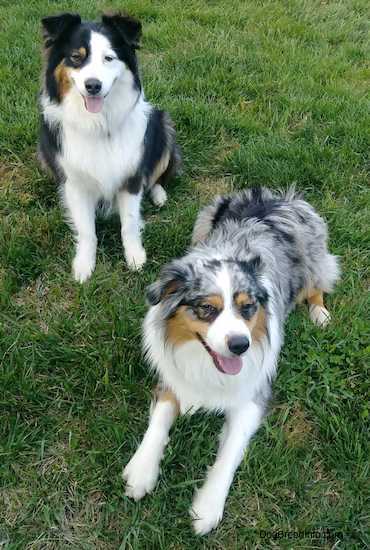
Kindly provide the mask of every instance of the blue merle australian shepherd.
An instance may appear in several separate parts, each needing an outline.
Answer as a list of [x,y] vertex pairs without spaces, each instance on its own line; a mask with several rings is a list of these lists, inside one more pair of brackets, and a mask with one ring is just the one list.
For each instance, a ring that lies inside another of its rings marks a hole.
[[178,413],[193,412],[199,409],[224,413],[225,419],[215,463],[209,470],[204,485],[196,492],[191,511],[197,534],[205,534],[216,526],[222,518],[225,502],[235,471],[242,459],[246,446],[262,421],[283,340],[284,321],[297,302],[307,300],[311,319],[317,324],[324,325],[329,321],[329,314],[323,303],[323,293],[331,291],[339,276],[338,260],[328,252],[326,224],[310,205],[291,192],[274,193],[266,189],[255,189],[219,198],[200,212],[193,232],[193,246],[185,256],[170,263],[163,268],[159,278],[148,290],[148,298],[151,305],[144,323],[144,345],[150,363],[159,376],[159,384],[152,407],[150,422],[142,442],[122,474],[127,484],[126,495],[138,500],[154,488],[158,477],[160,460],[168,440],[169,430]]
[[61,185],[63,201],[66,207],[68,218],[76,234],[76,254],[72,264],[75,280],[82,282],[89,278],[95,267],[97,239],[95,229],[95,214],[97,205],[101,200],[116,203],[121,219],[123,245],[128,268],[140,269],[147,259],[140,235],[142,226],[140,208],[143,192],[148,190],[154,203],[160,207],[166,200],[166,193],[162,185],[176,170],[178,158],[174,129],[168,114],[155,108],[145,100],[140,80],[136,53],[141,33],[141,23],[130,16],[117,14],[103,15],[100,22],[82,22],[80,16],[69,13],[42,19],[45,43],[45,65],[43,87],[41,94],[41,131],[39,149],[41,160],[54,174]]

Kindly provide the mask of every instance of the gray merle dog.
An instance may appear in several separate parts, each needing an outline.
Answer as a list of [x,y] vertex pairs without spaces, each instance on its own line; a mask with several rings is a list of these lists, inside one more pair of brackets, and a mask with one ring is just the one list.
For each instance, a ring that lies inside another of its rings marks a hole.
[[144,345],[150,364],[160,377],[149,425],[141,444],[122,474],[127,483],[126,494],[137,500],[153,489],[158,478],[160,461],[167,443],[169,430],[178,413],[194,412],[198,409],[224,413],[225,419],[216,460],[204,484],[196,493],[191,510],[195,531],[199,534],[207,533],[218,524],[222,517],[226,498],[234,475],[250,439],[261,424],[283,340],[285,318],[297,303],[307,299],[311,319],[320,326],[329,322],[329,314],[323,303],[323,293],[331,291],[339,276],[338,260],[328,252],[326,224],[310,205],[292,192],[277,193],[260,188],[218,198],[200,212],[193,233],[193,246],[184,257],[173,261],[163,268],[159,278],[148,290],[148,298],[151,305],[144,323]]

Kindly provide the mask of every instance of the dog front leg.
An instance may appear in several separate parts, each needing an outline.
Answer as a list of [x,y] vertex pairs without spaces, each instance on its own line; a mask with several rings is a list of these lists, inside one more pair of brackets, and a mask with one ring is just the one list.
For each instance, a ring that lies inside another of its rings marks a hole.
[[196,533],[202,535],[216,527],[222,518],[225,503],[234,474],[242,459],[246,448],[251,438],[260,425],[263,414],[263,409],[252,401],[241,410],[227,412],[224,426],[221,434],[219,447],[215,463],[209,471],[204,485],[196,492],[190,512],[193,519],[193,526]]
[[179,406],[175,396],[171,391],[161,391],[151,413],[149,425],[140,445],[131,459],[123,471],[123,478],[126,482],[126,495],[137,501],[152,491],[158,479],[160,462],[169,439],[169,431],[179,412]]
[[146,261],[146,254],[141,241],[141,232],[143,224],[141,217],[141,202],[143,193],[142,189],[135,193],[125,189],[118,193],[117,199],[121,223],[121,233],[125,256],[128,267],[133,270],[140,270]]
[[76,234],[76,252],[72,266],[73,273],[75,280],[81,283],[85,282],[91,275],[95,267],[96,257],[97,239],[95,229],[95,211],[98,198],[89,190],[84,189],[84,187],[68,178],[65,184],[64,193],[64,200],[67,210],[67,214]]

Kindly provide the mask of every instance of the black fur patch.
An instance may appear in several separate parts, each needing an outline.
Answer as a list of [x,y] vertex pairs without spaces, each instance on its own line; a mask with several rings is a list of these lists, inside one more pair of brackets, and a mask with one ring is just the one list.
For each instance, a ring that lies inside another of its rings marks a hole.
[[263,199],[261,188],[256,187],[251,190],[251,198],[245,197],[245,200],[241,201],[240,198],[236,201],[231,197],[225,197],[219,206],[214,218],[213,225],[215,227],[219,223],[227,220],[240,221],[250,218],[256,218],[259,220],[265,220],[265,218],[274,213],[278,207],[282,204],[282,201],[277,199]]
[[263,198],[262,189],[258,187],[251,189],[250,194],[245,196],[243,201],[239,197],[235,200],[229,196],[223,198],[214,216],[213,223],[213,229],[220,223],[230,220],[237,222],[253,218],[263,222],[271,231],[278,242],[293,244],[295,243],[295,236],[282,228],[281,221],[277,222],[271,217],[278,213],[281,206],[286,204],[284,200],[276,198]]
[[63,175],[56,161],[56,156],[61,150],[60,137],[59,135],[60,131],[57,126],[50,127],[45,122],[43,117],[41,115],[39,142],[39,151],[43,161],[44,161],[51,170],[58,182],[62,179]]
[[154,170],[156,165],[163,155],[167,147],[167,135],[165,129],[164,118],[166,114],[163,110],[153,109],[150,115],[144,139],[144,154],[142,164],[142,170],[146,177],[149,177]]
[[[144,138],[144,153],[141,163],[137,172],[128,182],[124,182],[123,187],[127,188],[129,192],[135,194],[139,192],[141,188],[141,184],[143,180],[149,180],[155,169],[157,164],[161,159],[169,147],[168,130],[168,122],[166,119],[168,116],[166,112],[154,108],[150,114]],[[172,144],[172,150],[169,150],[170,156],[168,167],[158,180],[162,183],[176,172],[177,164],[177,154],[176,145]]]
[[96,25],[97,31],[105,35],[111,43],[119,59],[125,63],[133,75],[136,88],[141,91],[141,83],[139,75],[137,58],[135,50],[139,47],[139,42],[141,34],[141,26],[140,22],[128,16],[124,16],[116,15],[111,17],[106,15],[102,17],[102,25]]
[[215,273],[220,269],[222,264],[221,263],[219,260],[210,260],[204,264],[204,268],[208,271]]
[[224,197],[219,204],[218,208],[214,215],[212,223],[212,227],[215,228],[220,221],[223,220],[225,214],[229,207],[231,201],[231,197]]
[[140,191],[142,187],[142,178],[139,173],[138,173],[126,180],[124,187],[131,194],[138,194]]

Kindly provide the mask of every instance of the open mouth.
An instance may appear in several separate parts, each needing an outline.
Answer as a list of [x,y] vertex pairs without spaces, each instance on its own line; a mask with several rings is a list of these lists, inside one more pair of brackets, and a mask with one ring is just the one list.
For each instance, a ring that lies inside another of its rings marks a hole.
[[243,365],[241,358],[237,356],[233,357],[226,357],[213,351],[206,343],[200,335],[201,334],[197,333],[197,337],[211,357],[217,369],[221,372],[225,374],[234,375],[238,374],[241,370]]
[[104,100],[104,96],[83,96],[85,107],[88,112],[93,113],[99,113],[102,109]]

